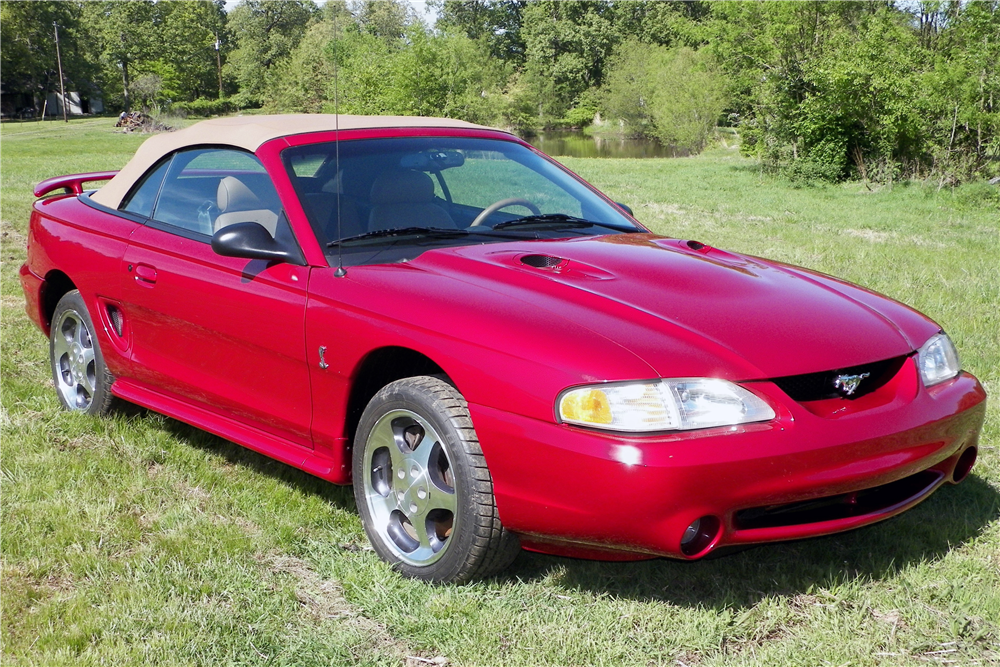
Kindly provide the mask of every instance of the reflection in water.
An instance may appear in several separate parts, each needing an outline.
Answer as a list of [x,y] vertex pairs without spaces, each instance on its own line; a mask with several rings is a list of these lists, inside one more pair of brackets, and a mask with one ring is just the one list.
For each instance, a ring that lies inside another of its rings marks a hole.
[[644,158],[675,157],[685,154],[668,146],[664,146],[650,139],[625,139],[608,137],[588,136],[577,130],[542,132],[533,136],[525,137],[526,141],[548,155],[554,156],[620,158]]

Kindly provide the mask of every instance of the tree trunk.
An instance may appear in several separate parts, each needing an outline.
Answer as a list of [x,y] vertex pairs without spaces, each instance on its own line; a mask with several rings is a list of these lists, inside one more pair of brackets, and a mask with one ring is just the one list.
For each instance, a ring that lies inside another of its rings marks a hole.
[[130,83],[128,68],[128,60],[123,57],[121,64],[123,76],[124,96],[124,109],[126,113],[130,111],[130,105],[131,103],[129,91]]

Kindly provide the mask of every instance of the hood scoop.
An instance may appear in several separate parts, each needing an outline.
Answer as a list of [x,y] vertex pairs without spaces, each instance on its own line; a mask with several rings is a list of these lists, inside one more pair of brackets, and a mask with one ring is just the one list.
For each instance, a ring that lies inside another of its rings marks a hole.
[[525,254],[521,255],[515,255],[508,260],[515,266],[526,267],[537,270],[541,273],[548,273],[552,279],[557,279],[564,282],[569,282],[589,280],[608,280],[615,277],[612,273],[575,259],[571,260],[563,257],[545,254]]
[[567,260],[556,256],[540,254],[529,254],[521,257],[520,260],[522,264],[535,268],[542,269],[554,269],[565,263]]

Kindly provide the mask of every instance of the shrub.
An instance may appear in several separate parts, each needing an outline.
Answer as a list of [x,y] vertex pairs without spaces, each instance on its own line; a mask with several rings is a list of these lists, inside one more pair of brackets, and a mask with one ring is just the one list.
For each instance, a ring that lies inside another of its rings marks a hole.
[[194,116],[206,116],[223,114],[234,110],[234,106],[229,98],[214,99],[201,98],[188,102],[176,102],[172,104],[171,111],[175,113],[182,113]]
[[977,181],[964,184],[954,189],[955,204],[960,208],[968,210],[987,210],[992,209],[1000,212],[1000,184],[994,185],[986,181]]
[[687,48],[670,49],[644,44],[634,40],[626,42],[617,50],[606,79],[603,109],[607,116],[624,120],[632,132],[652,137],[682,153],[698,153],[704,149],[725,106],[724,83],[708,53]]

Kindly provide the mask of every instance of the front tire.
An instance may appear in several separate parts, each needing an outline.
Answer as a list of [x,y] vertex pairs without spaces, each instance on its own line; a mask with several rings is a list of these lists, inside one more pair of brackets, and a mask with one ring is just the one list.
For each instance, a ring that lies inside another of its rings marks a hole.
[[50,330],[50,360],[54,382],[58,397],[64,409],[94,415],[107,414],[115,401],[110,389],[114,380],[104,363],[92,320],[78,290],[72,290],[64,295],[56,305]]
[[364,527],[376,553],[406,576],[438,583],[458,583],[489,576],[507,567],[519,553],[519,539],[502,526],[497,511],[492,482],[464,398],[453,386],[436,377],[422,376],[395,381],[379,391],[364,410],[355,439],[353,470],[355,496]]

